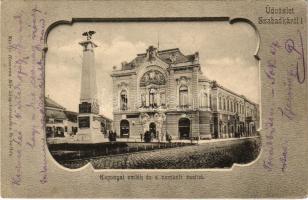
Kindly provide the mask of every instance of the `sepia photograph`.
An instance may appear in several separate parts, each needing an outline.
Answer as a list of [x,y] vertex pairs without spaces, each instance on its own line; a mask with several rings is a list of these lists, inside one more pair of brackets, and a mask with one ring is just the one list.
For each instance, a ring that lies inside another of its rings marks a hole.
[[49,47],[46,57],[45,113],[46,125],[46,137],[48,148],[54,159],[64,167],[72,169],[80,168],[90,162],[95,169],[185,169],[230,168],[235,164],[248,164],[257,158],[261,149],[261,144],[259,132],[260,124],[260,98],[259,61],[253,56],[258,47],[258,37],[253,27],[243,22],[232,24],[218,21],[190,22],[157,22],[98,22],[76,23],[71,26],[61,25],[51,30],[47,42]]
[[1,163],[1,197],[5,198],[136,199],[177,199],[288,198],[306,198],[308,193],[308,155],[308,131],[307,36],[307,1],[301,0],[212,0],[158,1],[148,0],[114,1],[66,0],[61,1],[5,0],[1,2]]

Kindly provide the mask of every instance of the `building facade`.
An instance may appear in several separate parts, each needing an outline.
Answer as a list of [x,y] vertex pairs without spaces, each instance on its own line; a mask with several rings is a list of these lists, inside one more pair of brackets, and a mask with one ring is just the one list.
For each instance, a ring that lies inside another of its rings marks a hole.
[[45,108],[46,132],[46,136],[47,138],[68,137],[76,134],[78,130],[77,123],[77,113],[75,112],[68,111],[62,106],[50,98],[49,97],[45,97]]
[[[80,128],[78,125],[78,114],[77,112],[69,111],[65,108],[50,98],[49,97],[45,97],[45,112],[46,134],[46,138],[49,140],[55,138],[63,138],[63,139],[67,138],[74,139]],[[107,117],[103,115],[99,115],[98,119],[100,122],[100,131],[102,135],[107,137],[107,132],[112,129],[112,120]]]
[[259,114],[258,105],[250,101],[245,97],[229,90],[204,76],[199,63],[199,56],[198,52],[191,55],[184,55],[178,48],[160,51],[151,45],[146,51],[146,53],[140,54],[129,63],[123,62],[119,70],[115,66],[111,76],[113,79],[113,100],[114,128],[119,137],[138,138],[142,134],[148,131],[152,132],[155,138],[161,141],[165,140],[166,134],[170,135],[175,139],[187,139],[196,138],[205,139],[248,136],[255,133],[259,125]]

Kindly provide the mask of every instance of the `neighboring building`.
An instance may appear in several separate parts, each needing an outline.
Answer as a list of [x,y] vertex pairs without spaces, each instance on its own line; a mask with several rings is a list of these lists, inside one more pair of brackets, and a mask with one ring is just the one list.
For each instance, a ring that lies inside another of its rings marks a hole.
[[209,80],[202,72],[199,62],[199,56],[198,52],[192,55],[183,55],[178,48],[159,51],[151,45],[144,54],[138,54],[136,58],[129,62],[122,62],[121,70],[115,67],[111,75],[113,79],[113,100],[114,122],[115,130],[120,137],[129,137],[136,138],[146,131],[152,132],[155,137],[160,140],[164,140],[167,133],[175,139],[182,139],[199,138],[203,139],[247,136],[255,133],[259,125],[259,114],[258,105],[250,101],[246,98],[219,85],[214,81]]
[[[62,106],[50,98],[49,97],[45,97],[45,107],[46,115],[45,113],[46,127],[46,137],[48,138],[67,137],[71,136],[75,136],[78,131],[78,126],[77,119],[78,113],[76,112],[68,111]],[[111,130],[112,128],[112,120],[103,115],[99,115],[99,120],[101,123],[101,133],[106,134],[107,130]]]
[[46,138],[64,137],[69,135],[74,134],[77,132],[77,118],[73,117],[74,114],[70,113],[67,112],[65,108],[53,100],[48,97],[45,97],[45,108],[46,114],[45,112],[46,128]]
[[66,132],[71,136],[76,135],[76,134],[78,131],[77,117],[78,113],[76,112],[70,111],[66,111],[66,110],[64,111],[66,118],[66,120],[64,122],[66,126],[65,127]]

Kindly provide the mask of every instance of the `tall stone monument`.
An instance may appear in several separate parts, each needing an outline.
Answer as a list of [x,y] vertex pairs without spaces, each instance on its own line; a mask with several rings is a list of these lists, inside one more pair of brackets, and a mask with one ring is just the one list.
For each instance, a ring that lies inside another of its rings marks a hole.
[[78,126],[77,141],[81,143],[94,143],[106,141],[103,134],[101,132],[101,126],[99,112],[99,106],[97,96],[96,72],[95,67],[95,57],[94,50],[97,46],[92,40],[92,35],[96,32],[92,31],[89,31],[82,34],[88,38],[86,40],[79,43],[83,48],[82,68],[81,87],[80,99],[78,119]]

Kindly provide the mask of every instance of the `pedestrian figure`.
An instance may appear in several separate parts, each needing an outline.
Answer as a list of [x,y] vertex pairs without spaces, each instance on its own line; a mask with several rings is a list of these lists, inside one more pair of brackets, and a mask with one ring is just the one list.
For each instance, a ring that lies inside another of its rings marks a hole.
[[160,136],[161,140],[160,138],[161,142],[164,142],[164,132],[162,131]]
[[151,133],[148,131],[146,131],[144,135],[144,140],[146,143],[151,142]]
[[114,141],[116,141],[117,135],[116,131],[114,131]]
[[112,139],[113,131],[111,129],[108,135],[108,138],[111,143]]
[[141,142],[143,142],[143,135],[141,131],[140,134]]
[[172,136],[170,134],[169,136],[168,139],[169,137],[168,141],[170,144],[172,140]]
[[159,143],[160,141],[160,137],[158,129],[156,132],[156,137],[158,141]]
[[166,140],[170,143],[171,143],[172,137],[172,136],[167,133],[169,132],[166,132]]

